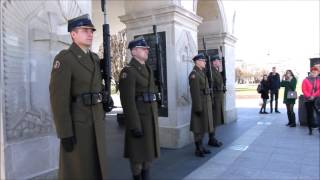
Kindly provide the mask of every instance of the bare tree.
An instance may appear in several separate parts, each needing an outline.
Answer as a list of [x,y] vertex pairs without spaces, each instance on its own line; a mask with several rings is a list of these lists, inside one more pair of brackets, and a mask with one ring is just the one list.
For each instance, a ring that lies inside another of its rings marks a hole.
[[[127,54],[126,52],[127,48],[126,46],[127,44],[126,31],[125,29],[120,31],[117,34],[113,35],[111,35],[110,40],[110,49],[111,63],[112,75],[113,83],[117,84],[119,80],[119,75],[122,69],[127,63],[126,59]],[[99,51],[98,54],[101,59],[102,59],[103,55],[103,45],[100,45]]]

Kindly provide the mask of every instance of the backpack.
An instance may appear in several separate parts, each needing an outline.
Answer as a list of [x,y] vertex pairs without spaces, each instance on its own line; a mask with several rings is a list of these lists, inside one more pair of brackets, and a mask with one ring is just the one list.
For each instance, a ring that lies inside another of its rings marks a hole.
[[260,82],[257,88],[257,92],[259,93],[262,93],[262,84]]

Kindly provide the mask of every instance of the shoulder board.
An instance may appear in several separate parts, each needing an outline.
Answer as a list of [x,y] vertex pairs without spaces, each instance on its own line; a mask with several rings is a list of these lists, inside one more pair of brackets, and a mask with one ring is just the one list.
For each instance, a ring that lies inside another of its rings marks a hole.
[[69,50],[65,49],[61,51],[55,56],[55,60],[56,59],[62,60],[64,56],[68,54],[69,52]]
[[61,56],[65,55],[69,53],[69,50],[67,49],[63,49],[65,50],[60,51],[58,55]]
[[90,51],[90,52],[93,56],[97,56],[95,57],[99,59],[101,58],[98,56],[99,55],[94,52]]
[[196,71],[192,71],[189,76],[190,79],[195,79],[196,77]]

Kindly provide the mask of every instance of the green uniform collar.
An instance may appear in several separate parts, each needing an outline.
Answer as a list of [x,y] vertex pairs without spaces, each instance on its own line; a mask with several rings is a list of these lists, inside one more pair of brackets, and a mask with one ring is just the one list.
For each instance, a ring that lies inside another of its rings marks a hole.
[[86,52],[77,45],[78,44],[72,43],[69,49],[71,50],[76,54],[82,56],[86,55],[89,51],[90,53],[90,51],[88,48],[87,53],[84,53]]

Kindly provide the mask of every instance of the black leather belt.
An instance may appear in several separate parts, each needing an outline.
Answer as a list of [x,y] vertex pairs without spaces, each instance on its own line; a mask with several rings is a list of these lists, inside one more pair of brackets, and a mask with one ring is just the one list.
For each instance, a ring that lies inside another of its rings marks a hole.
[[135,99],[137,100],[135,101],[140,101],[148,103],[153,102],[160,100],[160,96],[159,93],[151,93],[145,92],[147,93],[141,93],[140,95],[136,95]]
[[88,92],[90,93],[84,93],[78,96],[74,97],[72,97],[72,102],[81,102],[85,105],[90,106],[95,105],[99,103],[101,103],[103,98],[102,93],[92,93]]
[[218,89],[214,88],[213,91],[214,92],[223,92],[223,90],[222,89]]
[[210,95],[212,91],[210,88],[208,88],[200,90],[202,91],[204,95]]

